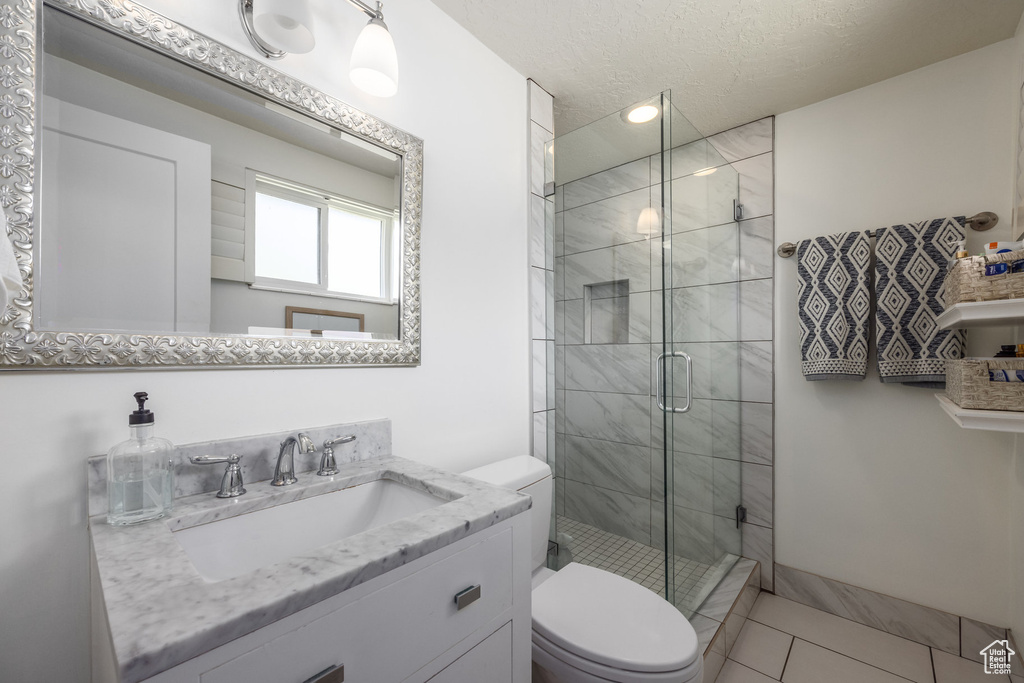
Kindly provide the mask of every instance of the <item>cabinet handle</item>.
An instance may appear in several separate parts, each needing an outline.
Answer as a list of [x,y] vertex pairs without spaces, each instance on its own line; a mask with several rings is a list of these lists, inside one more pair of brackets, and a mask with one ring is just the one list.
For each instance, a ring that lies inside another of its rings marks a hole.
[[476,601],[481,597],[481,585],[475,585],[458,592],[454,597],[454,601],[457,606],[457,611],[461,610]]
[[335,665],[320,672],[305,680],[303,683],[344,683],[344,665]]

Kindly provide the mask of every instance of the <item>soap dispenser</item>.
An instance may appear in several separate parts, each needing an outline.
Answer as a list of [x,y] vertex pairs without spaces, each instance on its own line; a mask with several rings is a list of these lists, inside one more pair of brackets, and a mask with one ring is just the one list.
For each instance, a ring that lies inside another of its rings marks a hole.
[[174,447],[170,441],[154,436],[155,415],[143,405],[148,398],[147,392],[136,392],[134,396],[138,404],[138,409],[129,415],[130,438],[110,448],[107,457],[108,507],[107,522],[112,525],[130,525],[164,517],[170,512],[173,500],[173,478],[172,459]]

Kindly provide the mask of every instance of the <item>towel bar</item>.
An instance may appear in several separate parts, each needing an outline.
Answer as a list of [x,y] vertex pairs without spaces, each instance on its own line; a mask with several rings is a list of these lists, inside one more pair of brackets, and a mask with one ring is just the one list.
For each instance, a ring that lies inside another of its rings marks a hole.
[[[997,214],[985,211],[968,218],[964,221],[975,231],[987,231],[996,225],[999,219]],[[788,258],[794,255],[796,251],[797,245],[791,242],[785,242],[780,245],[777,250],[778,255],[783,258]],[[869,237],[875,237],[875,231],[868,231]]]

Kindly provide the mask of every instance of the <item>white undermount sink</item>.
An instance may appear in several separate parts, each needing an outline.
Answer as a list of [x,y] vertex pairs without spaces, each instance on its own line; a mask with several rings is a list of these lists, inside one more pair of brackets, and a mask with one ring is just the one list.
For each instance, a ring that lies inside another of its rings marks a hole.
[[176,531],[174,535],[201,576],[208,582],[215,582],[243,575],[260,568],[294,557],[307,554],[318,548],[438,506],[449,501],[389,479],[380,479],[348,488],[266,508],[240,515]]

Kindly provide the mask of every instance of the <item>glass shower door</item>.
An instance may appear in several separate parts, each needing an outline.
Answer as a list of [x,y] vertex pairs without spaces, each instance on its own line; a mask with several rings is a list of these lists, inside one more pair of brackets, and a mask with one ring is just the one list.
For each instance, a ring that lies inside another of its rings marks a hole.
[[553,468],[555,475],[555,540],[559,552],[550,562],[556,570],[571,560],[615,572],[665,596],[689,616],[735,560],[741,548],[733,514],[739,501],[738,423],[739,361],[737,290],[738,230],[733,214],[737,175],[672,105],[667,91],[554,139],[555,441]]
[[661,262],[663,318],[663,341],[658,368],[662,390],[657,406],[663,418],[663,456],[665,465],[666,597],[689,617],[739,558],[741,551],[740,511],[741,465],[739,460],[742,341],[740,298],[740,246],[738,174],[707,139],[702,136],[671,103],[671,92],[662,93],[662,190],[664,213]]

